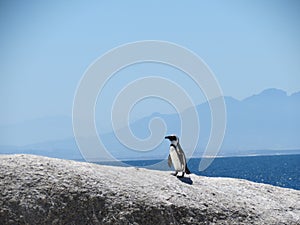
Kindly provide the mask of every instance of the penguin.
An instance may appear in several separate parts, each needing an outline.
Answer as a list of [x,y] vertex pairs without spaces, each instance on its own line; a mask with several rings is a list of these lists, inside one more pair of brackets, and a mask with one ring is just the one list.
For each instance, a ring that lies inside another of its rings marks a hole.
[[168,135],[170,136],[166,136],[165,139],[169,139],[171,141],[170,148],[170,152],[168,158],[168,166],[171,167],[173,163],[173,165],[175,170],[175,174],[173,175],[177,176],[178,172],[182,172],[182,175],[179,177],[184,177],[184,173],[188,174],[192,173],[188,169],[185,155],[179,143],[179,138],[175,135]]

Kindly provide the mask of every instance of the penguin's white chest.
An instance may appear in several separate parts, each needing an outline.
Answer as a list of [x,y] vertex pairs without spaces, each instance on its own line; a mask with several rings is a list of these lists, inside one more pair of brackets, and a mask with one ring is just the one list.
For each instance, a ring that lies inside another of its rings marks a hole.
[[171,159],[174,167],[175,171],[179,172],[183,171],[184,167],[183,164],[180,159],[176,150],[174,149],[173,148],[170,152]]

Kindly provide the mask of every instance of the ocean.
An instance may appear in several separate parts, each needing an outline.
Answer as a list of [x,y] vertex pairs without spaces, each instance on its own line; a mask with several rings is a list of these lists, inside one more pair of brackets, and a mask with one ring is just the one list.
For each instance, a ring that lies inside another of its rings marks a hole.
[[[188,161],[188,166],[191,172],[198,175],[212,177],[223,177],[238,178],[260,183],[270,184],[276,186],[300,190],[300,155],[274,155],[270,156],[254,156],[230,157],[216,158],[212,163],[205,171],[199,172],[198,169],[200,158],[193,158]],[[136,160],[132,161],[123,161],[131,166],[142,167],[160,162],[160,160]],[[169,170],[167,166],[158,169],[165,170]]]

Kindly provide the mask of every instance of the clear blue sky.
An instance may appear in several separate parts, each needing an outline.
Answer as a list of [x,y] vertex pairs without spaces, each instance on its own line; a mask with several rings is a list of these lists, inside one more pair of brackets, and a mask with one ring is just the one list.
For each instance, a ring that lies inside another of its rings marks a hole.
[[0,124],[17,122],[42,117],[61,115],[71,115],[74,94],[79,81],[85,70],[91,62],[112,48],[125,43],[142,40],[161,40],[173,42],[191,49],[205,61],[214,72],[225,95],[241,99],[271,87],[286,90],[289,94],[300,90],[300,1],[285,0],[263,1],[258,0],[248,1],[213,1],[91,1],[14,1],[5,0],[0,2],[0,103],[1,107],[0,116]]

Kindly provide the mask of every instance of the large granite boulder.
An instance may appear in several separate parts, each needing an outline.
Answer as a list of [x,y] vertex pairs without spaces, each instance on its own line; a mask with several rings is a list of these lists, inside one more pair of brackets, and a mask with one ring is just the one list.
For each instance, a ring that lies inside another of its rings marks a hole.
[[226,178],[213,178],[191,175],[187,178],[179,179],[165,171],[156,171],[144,169],[106,166],[30,155],[0,155],[0,224],[157,224],[289,224],[300,224],[300,191],[251,182],[245,180]]

